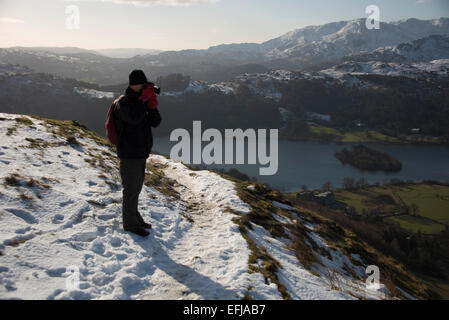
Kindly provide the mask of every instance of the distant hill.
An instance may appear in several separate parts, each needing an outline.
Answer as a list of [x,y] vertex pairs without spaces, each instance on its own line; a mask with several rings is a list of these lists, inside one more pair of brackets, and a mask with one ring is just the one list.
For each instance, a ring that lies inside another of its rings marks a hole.
[[228,81],[239,73],[253,72],[255,65],[260,70],[264,68],[268,70],[277,69],[302,70],[318,66],[331,66],[342,62],[345,57],[369,52],[381,48],[397,46],[401,44],[431,36],[449,34],[449,17],[431,20],[408,19],[389,23],[381,23],[380,30],[368,30],[365,25],[365,19],[335,22],[319,26],[311,26],[291,31],[281,36],[262,43],[250,43],[224,44],[201,50],[159,51],[140,49],[109,49],[93,51],[76,48],[25,48],[21,47],[0,49],[0,61],[13,64],[20,64],[34,69],[38,72],[46,72],[104,85],[111,85],[125,82],[130,69],[141,68],[148,72],[153,79],[173,73],[181,73],[189,75],[196,80],[219,81]]
[[365,62],[372,61],[405,63],[422,62],[426,62],[434,60],[449,59],[449,34],[444,35],[432,35],[408,42],[393,46],[379,48],[370,52],[363,52],[345,57],[344,60],[349,61]]
[[96,52],[90,50],[76,47],[30,47],[14,46],[7,49],[20,50],[25,50],[39,52],[49,52],[62,55],[65,54],[89,53],[94,53]]
[[107,49],[98,49],[94,51],[102,55],[113,58],[130,58],[134,57],[138,55],[156,55],[164,51],[163,50],[153,49],[129,48],[109,48]]

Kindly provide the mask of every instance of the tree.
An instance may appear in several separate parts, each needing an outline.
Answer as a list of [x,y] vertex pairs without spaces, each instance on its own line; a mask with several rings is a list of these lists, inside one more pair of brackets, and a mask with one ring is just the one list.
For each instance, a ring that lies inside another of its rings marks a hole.
[[414,203],[413,203],[410,208],[410,211],[413,216],[418,216],[419,214],[419,207]]
[[358,182],[357,184],[359,188],[363,188],[367,186],[368,186],[368,181],[363,177],[361,177]]
[[347,177],[345,178],[344,178],[343,182],[343,186],[345,190],[350,190],[354,189],[355,184],[355,180],[356,179]]
[[329,181],[325,183],[324,183],[322,187],[322,190],[327,191],[332,191],[333,189],[333,184]]

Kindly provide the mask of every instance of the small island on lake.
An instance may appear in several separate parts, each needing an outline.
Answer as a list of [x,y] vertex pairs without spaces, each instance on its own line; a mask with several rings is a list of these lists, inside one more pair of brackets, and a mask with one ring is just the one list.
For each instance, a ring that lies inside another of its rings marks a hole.
[[362,145],[355,145],[350,149],[344,148],[342,151],[335,153],[335,157],[340,160],[342,164],[346,165],[347,164],[351,165],[361,170],[368,171],[374,171],[397,172],[401,171],[402,167],[402,163],[398,160],[392,157],[386,153],[371,149],[366,146]]

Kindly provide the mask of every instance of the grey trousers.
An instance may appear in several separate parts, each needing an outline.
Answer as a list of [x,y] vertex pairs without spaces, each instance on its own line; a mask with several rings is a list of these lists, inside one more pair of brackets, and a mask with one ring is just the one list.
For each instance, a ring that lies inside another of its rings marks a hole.
[[138,210],[138,199],[143,186],[145,175],[146,159],[120,159],[120,172],[123,190],[122,209],[123,227],[127,230],[139,228],[142,228],[144,222]]

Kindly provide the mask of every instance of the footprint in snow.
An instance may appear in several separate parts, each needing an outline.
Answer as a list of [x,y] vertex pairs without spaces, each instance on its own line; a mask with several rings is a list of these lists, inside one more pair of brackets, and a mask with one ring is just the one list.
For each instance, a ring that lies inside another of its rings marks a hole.
[[114,219],[117,216],[113,214],[108,214],[110,215],[98,215],[97,218],[101,220],[106,221]]
[[27,227],[19,229],[18,229],[14,232],[17,234],[24,234],[32,229],[30,228],[32,227]]
[[70,204],[74,203],[74,201],[72,200],[67,200],[69,201],[61,202],[59,205],[59,206],[64,207]]
[[33,215],[28,212],[24,210],[12,208],[6,208],[4,210],[13,214],[19,218],[23,219],[26,222],[30,224],[36,224],[39,222]]
[[111,237],[110,244],[111,246],[116,248],[121,246],[123,241],[118,237],[113,237],[112,239]]
[[65,267],[61,267],[59,268],[55,268],[46,270],[47,275],[51,277],[62,277],[65,272],[66,274],[66,269]]
[[64,163],[64,167],[65,166],[69,168],[74,170],[78,170],[79,168],[73,165],[68,163]]
[[53,218],[52,221],[54,224],[58,224],[62,223],[63,219],[64,221],[64,216],[60,214],[56,214]]
[[9,268],[5,266],[0,266],[0,273],[4,272],[8,272],[9,270]]

